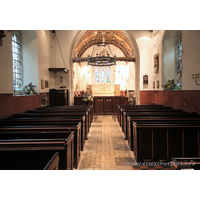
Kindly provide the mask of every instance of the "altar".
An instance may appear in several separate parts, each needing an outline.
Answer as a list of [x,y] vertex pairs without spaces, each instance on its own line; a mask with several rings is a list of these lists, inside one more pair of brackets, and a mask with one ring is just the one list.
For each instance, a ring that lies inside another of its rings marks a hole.
[[[103,95],[95,96],[94,97],[93,101],[90,102],[90,104],[93,104],[94,108],[94,114],[117,114],[117,105],[127,105],[129,104],[128,99],[128,97],[122,96],[112,96],[101,94]],[[74,97],[74,105],[84,105],[84,101],[82,101],[82,97]]]
[[92,95],[95,96],[114,96],[114,88],[112,84],[93,84],[92,87]]

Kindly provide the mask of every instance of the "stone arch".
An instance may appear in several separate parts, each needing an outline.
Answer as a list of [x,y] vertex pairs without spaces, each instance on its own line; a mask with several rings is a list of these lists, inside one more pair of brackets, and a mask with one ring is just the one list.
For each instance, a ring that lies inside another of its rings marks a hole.
[[[129,41],[133,50],[135,59],[136,59],[135,64],[135,81],[136,99],[136,104],[140,104],[140,58],[139,49],[136,41],[135,38],[131,32],[132,31],[124,30],[123,31],[124,35],[125,34]],[[69,59],[70,63],[70,72],[69,80],[70,86],[69,91],[70,89],[70,94],[73,94],[73,73],[73,59],[75,50],[78,43],[85,32],[87,30],[78,30],[71,44]],[[73,105],[74,101],[74,96],[72,95],[70,95],[70,100],[69,98],[70,105]]]

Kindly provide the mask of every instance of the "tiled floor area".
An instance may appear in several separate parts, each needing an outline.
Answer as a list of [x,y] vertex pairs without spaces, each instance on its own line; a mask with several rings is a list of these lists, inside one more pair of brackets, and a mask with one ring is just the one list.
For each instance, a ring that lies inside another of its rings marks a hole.
[[131,170],[134,168],[126,163],[131,162],[134,161],[132,157],[131,153],[126,144],[126,142],[123,138],[123,135],[116,119],[109,115],[101,115],[97,116],[94,116],[94,119],[86,143],[84,151],[82,153],[82,157],[81,162],[79,168],[81,170]]
[[84,151],[82,153],[81,160],[80,164],[78,168],[80,170],[138,170],[142,170],[146,169],[150,170],[154,169],[170,169],[169,165],[165,167],[159,166],[143,166],[131,165],[135,162],[133,153],[131,152],[129,148],[119,125],[117,121],[116,116],[106,115],[101,115],[97,116],[94,116],[94,118],[90,131],[88,135],[88,139],[86,142]]

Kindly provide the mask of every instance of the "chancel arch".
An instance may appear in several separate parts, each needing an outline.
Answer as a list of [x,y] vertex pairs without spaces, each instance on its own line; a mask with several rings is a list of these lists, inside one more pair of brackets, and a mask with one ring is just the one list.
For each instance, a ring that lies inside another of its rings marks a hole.
[[[139,104],[139,99],[140,65],[139,50],[135,39],[131,32],[127,31],[105,30],[107,31],[85,31],[78,31],[73,41],[71,49],[70,62],[71,60],[70,66],[71,65],[72,77],[70,81],[71,85],[70,89],[71,93],[78,88],[79,91],[84,90],[88,84],[93,84],[93,89],[96,90],[96,97],[100,93],[106,90],[103,85],[102,89],[98,89],[98,85],[95,82],[95,66],[87,66],[87,56],[91,53],[93,46],[97,40],[97,35],[100,35],[101,40],[104,33],[106,42],[109,44],[112,51],[116,56],[116,66],[111,66],[110,71],[111,84],[104,85],[107,87],[107,93],[112,94],[114,89],[114,84],[120,84],[122,90],[136,90],[136,104]],[[70,101],[73,105],[73,98],[71,97]]]

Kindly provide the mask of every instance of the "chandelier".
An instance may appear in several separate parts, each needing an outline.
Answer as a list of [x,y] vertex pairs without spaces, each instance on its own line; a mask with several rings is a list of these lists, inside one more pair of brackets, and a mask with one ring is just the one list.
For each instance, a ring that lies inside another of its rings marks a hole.
[[103,37],[102,41],[96,41],[98,42],[94,45],[93,50],[91,56],[89,54],[87,60],[87,64],[93,66],[100,66],[98,67],[109,66],[116,65],[116,55],[113,56],[112,52],[109,45],[105,41],[104,34]]

